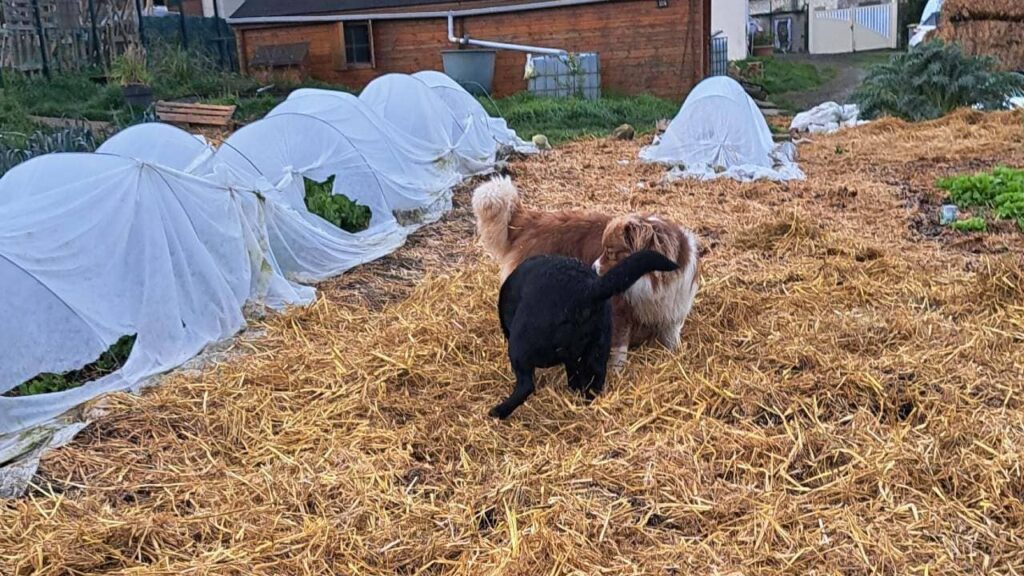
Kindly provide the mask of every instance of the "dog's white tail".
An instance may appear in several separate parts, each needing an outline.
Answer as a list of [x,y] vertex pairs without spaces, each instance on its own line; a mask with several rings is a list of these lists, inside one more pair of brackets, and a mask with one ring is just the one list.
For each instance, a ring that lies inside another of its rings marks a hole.
[[477,232],[480,237],[481,243],[488,254],[497,259],[508,250],[508,231],[510,221],[513,215],[520,207],[520,200],[517,188],[509,177],[497,177],[476,188],[472,196],[472,206],[476,221]]

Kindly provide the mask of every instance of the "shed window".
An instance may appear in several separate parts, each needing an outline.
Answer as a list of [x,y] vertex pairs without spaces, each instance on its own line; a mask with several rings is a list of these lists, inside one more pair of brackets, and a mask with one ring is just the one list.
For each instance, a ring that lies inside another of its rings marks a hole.
[[344,22],[344,39],[346,62],[350,65],[362,65],[371,66],[373,63],[373,55],[370,22]]

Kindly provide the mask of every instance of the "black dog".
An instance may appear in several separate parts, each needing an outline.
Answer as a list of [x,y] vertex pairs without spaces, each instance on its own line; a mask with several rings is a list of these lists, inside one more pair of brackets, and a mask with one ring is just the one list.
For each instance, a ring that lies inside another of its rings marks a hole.
[[611,298],[626,291],[645,274],[656,271],[671,272],[679,267],[673,262],[655,251],[644,251],[631,255],[601,277],[590,267],[577,260],[555,256],[538,256],[527,259],[513,271],[501,288],[498,307],[502,329],[508,343],[509,357],[517,380],[514,392],[501,404],[491,410],[490,415],[505,419],[534,392],[534,369],[564,365],[569,386],[591,398],[600,393],[604,385],[611,343]]

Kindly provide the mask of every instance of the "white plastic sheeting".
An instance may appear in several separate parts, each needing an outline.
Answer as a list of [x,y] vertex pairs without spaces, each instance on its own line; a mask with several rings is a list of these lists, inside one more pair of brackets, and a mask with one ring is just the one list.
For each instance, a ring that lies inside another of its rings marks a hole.
[[776,148],[767,122],[755,103],[738,82],[728,77],[720,76],[707,79],[694,88],[660,140],[639,152],[642,161],[666,164],[674,168],[671,178],[689,177],[703,180],[726,177],[742,181],[762,179],[777,180],[803,179],[804,175],[796,165],[791,155],[781,148]]
[[[491,171],[500,142],[522,143],[501,124],[487,122],[459,96],[452,96],[450,108],[424,80],[393,74],[362,98],[319,90],[299,90],[266,118],[237,131],[215,151],[203,139],[163,124],[145,124],[130,128],[107,141],[96,154],[54,154],[32,159],[0,178],[0,318],[0,395],[38,374],[76,369],[91,362],[123,336],[136,335],[136,342],[125,365],[118,371],[69,391],[25,397],[0,397],[0,492],[10,495],[23,488],[44,448],[65,442],[83,427],[72,409],[107,392],[135,388],[151,377],[180,365],[213,343],[229,338],[244,326],[243,309],[248,303],[279,308],[310,303],[315,289],[299,284],[322,280],[398,249],[411,231],[440,217],[451,205],[451,188],[467,175]],[[311,213],[305,205],[305,177],[320,182],[333,177],[333,190],[371,208],[370,228],[351,234]]]
[[[199,170],[210,179],[234,182],[239,186],[257,190],[267,199],[264,216],[270,250],[277,264],[288,279],[301,282],[320,281],[387,254],[401,246],[412,228],[400,225],[393,214],[396,203],[406,209],[417,205],[403,194],[403,190],[373,168],[349,139],[324,121],[302,114],[278,114],[248,126],[232,135]],[[318,182],[326,181],[334,176],[333,193],[344,195],[371,209],[370,228],[357,234],[341,230],[308,210],[305,205],[305,178]],[[423,200],[418,206],[424,215],[424,222],[438,218],[450,205],[450,192],[445,190],[432,197],[422,195]]]
[[5,393],[41,372],[60,372],[78,368],[92,361],[123,336],[137,334],[135,346],[123,369],[110,375],[65,392],[14,398],[0,397],[0,435],[16,432],[44,422],[104,392],[127,389],[144,378],[180,365],[209,343],[229,337],[243,327],[242,308],[249,296],[252,271],[241,219],[230,193],[204,179],[124,157],[99,154],[54,154],[36,158],[14,168],[0,180],[0,197],[6,198],[0,235],[0,277],[4,286],[0,309],[6,328],[0,332],[0,391]]
[[859,126],[868,122],[860,120],[860,111],[858,106],[854,104],[846,105],[841,105],[835,102],[825,102],[809,110],[796,115],[791,124],[791,129],[798,132],[819,133],[832,133],[844,128]]
[[914,47],[922,43],[927,37],[928,33],[937,29],[938,25],[938,21],[943,3],[943,0],[929,0],[922,13],[920,22],[909,41],[909,46]]
[[457,117],[426,83],[416,77],[400,74],[388,74],[377,78],[367,85],[358,98],[368,106],[413,137],[445,150],[456,161],[459,172],[465,175],[479,175],[488,173],[493,170],[497,149],[494,141],[484,138],[471,120]]
[[114,154],[160,165],[164,167],[186,172],[213,154],[213,150],[202,136],[192,134],[170,125],[152,122],[135,125],[119,132],[104,142],[95,152],[99,153]]
[[407,182],[411,186],[421,190],[436,191],[448,189],[463,179],[454,162],[444,161],[449,153],[445,146],[418,139],[379,115],[354,95],[340,92],[318,89],[301,89],[292,93],[286,101],[280,104],[268,113],[268,117],[284,114],[305,114],[327,122],[356,146],[375,170],[398,182]]
[[431,88],[448,107],[457,118],[465,118],[464,125],[472,124],[475,129],[489,135],[498,145],[522,153],[530,154],[538,152],[536,146],[521,139],[507,124],[503,118],[490,116],[476,98],[450,77],[438,71],[422,71],[412,75]]

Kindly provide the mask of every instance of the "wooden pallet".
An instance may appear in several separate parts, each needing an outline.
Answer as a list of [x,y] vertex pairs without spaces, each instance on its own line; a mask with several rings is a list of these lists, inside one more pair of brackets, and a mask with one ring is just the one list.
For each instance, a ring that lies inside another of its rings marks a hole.
[[224,127],[230,125],[237,106],[213,105],[158,101],[155,108],[157,117],[162,121],[173,124],[196,125]]

